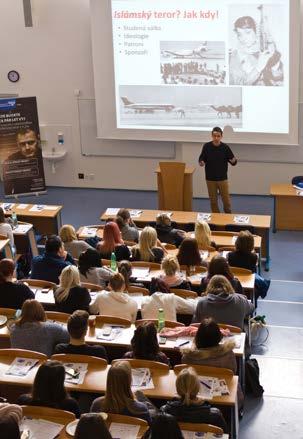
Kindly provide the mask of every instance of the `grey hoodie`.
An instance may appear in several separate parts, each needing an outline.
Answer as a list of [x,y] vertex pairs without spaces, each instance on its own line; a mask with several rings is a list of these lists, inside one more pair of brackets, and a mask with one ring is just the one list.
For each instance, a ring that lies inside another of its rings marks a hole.
[[243,329],[244,323],[244,318],[254,311],[254,305],[243,295],[235,293],[229,294],[221,293],[216,295],[212,294],[201,297],[197,305],[195,313],[192,322],[197,323],[201,322],[205,317],[213,317],[217,323],[223,323],[239,327],[239,328]]

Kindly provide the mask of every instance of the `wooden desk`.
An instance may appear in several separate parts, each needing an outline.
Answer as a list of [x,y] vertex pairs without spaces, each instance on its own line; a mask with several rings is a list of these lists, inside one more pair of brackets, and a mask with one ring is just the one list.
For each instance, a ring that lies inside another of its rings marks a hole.
[[301,191],[299,191],[290,184],[272,184],[270,188],[270,193],[274,198],[274,206],[273,229],[274,234],[278,230],[303,230],[303,197],[297,194]]
[[0,252],[4,252],[6,258],[14,259],[11,248],[9,239],[0,239]]
[[[239,215],[249,216],[249,221],[246,225],[254,227],[257,235],[261,236],[262,240],[262,257],[266,257],[266,262],[265,269],[268,270],[269,268],[270,255],[269,248],[269,234],[271,223],[271,217],[268,215],[250,215],[239,213],[228,214],[222,213],[211,213],[211,217],[208,222],[221,230],[224,230],[227,224],[234,224],[234,216]],[[171,219],[177,223],[181,228],[189,223],[194,224],[196,221],[198,212],[192,212],[174,211]],[[155,222],[157,214],[162,211],[156,210],[148,210],[144,209],[139,218],[133,218],[136,224],[140,227],[144,227],[151,222]],[[103,222],[114,218],[113,217],[105,214],[105,212],[100,215],[100,218]]]
[[[41,362],[30,371],[26,377],[17,377],[4,374],[16,356],[11,355],[3,356],[0,355],[0,388],[1,394],[5,397],[10,397],[10,390],[21,390],[20,393],[32,386],[36,372]],[[224,408],[228,413],[231,421],[229,426],[235,437],[237,436],[237,422],[238,418],[237,407],[237,396],[238,376],[227,376],[222,373],[216,373],[215,377],[226,381],[230,394],[213,398],[210,403],[215,406]],[[173,370],[165,371],[151,368],[151,374],[155,388],[145,390],[144,393],[147,397],[162,400],[169,400],[176,397],[176,390],[175,385],[176,379],[176,375]],[[106,384],[107,374],[110,366],[101,367],[94,364],[89,364],[88,369],[83,384],[74,384],[66,383],[65,387],[70,391],[105,394]]]
[[28,244],[29,246],[33,257],[39,254],[32,224],[18,222],[18,226],[13,231],[14,238],[17,254],[22,254],[28,252]]
[[56,206],[50,206],[44,205],[45,209],[38,211],[34,211],[30,210],[36,205],[31,204],[27,204],[25,209],[19,208],[21,203],[2,203],[3,206],[11,204],[11,209],[4,209],[5,215],[10,216],[13,211],[17,214],[18,220],[31,223],[35,228],[39,232],[44,235],[58,234],[59,230],[61,226],[61,211],[63,206],[57,204],[56,209],[46,209],[49,207],[54,207]]

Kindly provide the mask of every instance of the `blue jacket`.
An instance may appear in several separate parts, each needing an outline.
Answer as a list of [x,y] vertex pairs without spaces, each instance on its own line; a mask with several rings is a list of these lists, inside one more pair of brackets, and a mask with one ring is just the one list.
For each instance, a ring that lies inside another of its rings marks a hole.
[[59,277],[63,269],[67,266],[72,265],[73,261],[71,257],[69,257],[65,260],[61,257],[56,254],[50,253],[43,253],[45,254],[34,257],[32,261],[31,272],[30,278],[37,279],[49,281],[54,283],[59,284]]

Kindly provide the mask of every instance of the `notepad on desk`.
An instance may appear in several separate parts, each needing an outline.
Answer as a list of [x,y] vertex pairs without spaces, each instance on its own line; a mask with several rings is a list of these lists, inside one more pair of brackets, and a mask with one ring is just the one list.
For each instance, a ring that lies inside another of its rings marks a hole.
[[140,427],[139,425],[127,424],[112,422],[109,429],[111,436],[115,439],[133,439],[137,437],[139,433]]
[[105,215],[112,216],[116,216],[118,212],[121,209],[119,208],[107,208],[105,212]]
[[150,269],[145,267],[133,267],[132,270],[132,277],[137,278],[135,279],[141,278],[139,279],[144,279],[148,277],[149,275]]
[[140,217],[141,213],[142,215],[142,210],[130,210],[130,213],[129,211],[131,218],[136,218]]
[[234,216],[234,217],[233,221],[238,224],[248,224],[250,219],[250,217],[248,216],[241,215],[238,215]]
[[211,214],[209,213],[198,213],[197,216],[197,220],[206,221],[206,222],[211,220]]
[[38,359],[24,358],[20,357],[16,357],[12,363],[11,364],[9,368],[5,373],[5,375],[10,375],[19,377],[23,377],[27,375],[28,373],[39,361]]
[[58,436],[64,427],[62,424],[56,423],[42,419],[34,419],[25,417],[22,421],[20,428],[21,433],[22,432],[28,429],[29,433],[29,439],[52,439]]

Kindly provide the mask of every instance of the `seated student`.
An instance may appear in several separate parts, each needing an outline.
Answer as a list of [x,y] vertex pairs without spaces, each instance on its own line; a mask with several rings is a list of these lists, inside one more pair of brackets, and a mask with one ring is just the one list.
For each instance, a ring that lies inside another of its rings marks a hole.
[[154,228],[147,226],[142,231],[140,235],[138,245],[132,247],[132,259],[135,261],[140,261],[153,262],[160,263],[164,255],[164,250],[157,246],[157,234]]
[[138,242],[139,236],[139,232],[136,226],[131,217],[129,210],[123,208],[118,211],[116,218],[116,222],[118,226],[122,236],[122,239],[128,241]]
[[157,215],[156,220],[156,230],[158,239],[162,242],[173,244],[179,247],[185,236],[185,232],[182,230],[176,229],[172,224],[170,217],[166,213],[162,213]]
[[0,403],[0,427],[1,439],[20,439],[20,435],[19,424],[23,418],[22,409],[19,405],[6,403]]
[[180,265],[184,265],[189,267],[192,266],[201,266],[199,265],[208,266],[206,265],[208,264],[203,262],[199,251],[197,240],[193,238],[185,238],[181,244],[178,251],[177,258]]
[[13,230],[11,226],[8,222],[6,222],[4,211],[2,207],[0,207],[0,234],[5,236],[9,239],[11,248],[14,253],[15,249],[15,245],[14,240]]
[[192,322],[200,322],[207,317],[213,317],[216,322],[223,323],[239,327],[239,328],[243,329],[244,323],[244,319],[253,312],[254,306],[245,296],[234,292],[234,290],[231,284],[224,275],[214,275],[209,282],[206,291],[206,295],[200,298],[198,302]]
[[26,299],[34,299],[35,296],[28,286],[22,283],[14,282],[13,281],[15,266],[14,260],[4,258],[0,262],[0,307],[9,308],[20,309]]
[[227,433],[227,425],[220,410],[216,408],[211,407],[209,403],[205,401],[200,397],[198,395],[200,388],[200,384],[198,376],[193,368],[189,367],[181,370],[176,380],[176,388],[179,398],[169,401],[165,405],[160,408],[162,412],[175,416],[178,422],[201,423],[211,424],[220,427]]
[[209,226],[207,222],[203,220],[197,220],[195,224],[195,238],[197,241],[199,249],[204,250],[208,250],[209,247],[212,247],[216,248],[216,245],[214,241],[212,241],[211,236],[211,231]]
[[150,415],[147,407],[145,403],[136,400],[131,389],[132,374],[131,373],[131,367],[127,361],[120,361],[113,364],[108,371],[105,395],[94,400],[91,407],[91,412],[100,412],[112,413],[136,417],[143,419],[150,423],[151,421]]
[[256,273],[256,266],[258,262],[258,257],[254,250],[254,238],[252,234],[247,230],[245,231],[241,231],[238,236],[235,243],[235,251],[229,252],[227,258],[229,265],[235,267],[239,267],[248,269],[255,273],[255,295],[257,299],[260,295],[262,298],[266,297],[267,292],[270,286],[270,280],[265,279]]
[[110,277],[109,285],[110,291],[103,291],[97,294],[93,302],[90,306],[90,313],[95,314],[107,315],[125,318],[135,322],[136,319],[138,306],[135,300],[131,298],[128,294],[124,293],[125,289],[125,285],[123,276],[119,273],[115,273]]
[[170,439],[184,439],[183,435],[176,419],[176,417],[165,413],[159,413],[154,417],[153,417],[151,426],[148,431],[144,434],[143,439],[157,439],[161,438]]
[[[174,294],[169,292],[167,285],[160,279],[156,279],[156,282],[153,282],[153,278],[151,285],[151,296],[145,296],[142,298],[141,309],[141,314],[143,319],[157,319],[158,317],[159,308],[162,308],[164,312],[164,316],[166,320],[170,320],[177,321],[177,313],[183,314],[187,314],[191,315],[194,313],[197,302],[197,299],[185,299]],[[153,288],[152,283],[155,283],[155,291]]]
[[190,290],[190,283],[186,279],[184,275],[180,270],[180,266],[176,257],[171,255],[168,255],[163,258],[161,265],[162,272],[159,276],[160,279],[165,282],[166,285],[170,288],[174,288],[185,289]]
[[103,358],[107,361],[107,356],[106,351],[103,346],[99,345],[91,345],[85,343],[85,338],[87,331],[89,314],[85,311],[77,310],[79,311],[74,311],[72,315],[68,317],[67,324],[67,328],[70,338],[69,343],[60,343],[55,347],[54,354],[68,354],[87,355],[91,355],[94,357]]
[[103,236],[103,240],[97,244],[96,248],[100,254],[101,258],[107,259],[111,259],[112,252],[114,252],[116,257],[116,261],[120,261],[124,259],[130,259],[130,251],[128,247],[124,243],[121,237],[121,233],[118,226],[115,222],[109,222],[105,224],[104,229]]
[[39,279],[48,281],[53,282],[57,284],[59,283],[59,276],[64,268],[69,265],[74,264],[74,261],[68,253],[64,250],[64,246],[60,238],[55,235],[51,235],[47,240],[45,246],[45,252],[43,255],[35,256],[32,261],[31,274],[31,279]]
[[78,309],[83,310],[89,310],[89,306],[91,299],[89,292],[86,288],[82,287],[80,281],[80,276],[78,268],[76,266],[70,265],[63,269],[60,275],[60,282],[59,286],[54,293],[56,307],[58,311],[70,314]]
[[132,278],[132,266],[131,262],[127,260],[124,260],[119,262],[118,267],[118,272],[123,276],[125,283],[125,288],[127,292],[130,286],[137,286],[144,287],[143,283],[139,283],[135,282],[135,278]]
[[112,439],[112,436],[109,431],[102,417],[99,413],[86,413],[82,414],[76,428],[74,439]]
[[86,251],[80,254],[78,267],[80,274],[80,280],[83,282],[92,283],[98,285],[105,288],[113,272],[109,267],[102,266],[101,259],[100,255],[97,250],[93,249],[87,249]]
[[169,360],[166,355],[162,352],[160,350],[158,342],[156,326],[151,322],[145,322],[137,327],[132,338],[131,343],[132,351],[125,353],[124,358],[131,358],[149,360],[161,362],[170,365]]
[[36,300],[26,300],[22,307],[21,316],[9,327],[11,347],[15,348],[31,350],[43,353],[50,357],[53,354],[54,348],[58,343],[67,343],[69,340],[69,335],[66,329],[59,324],[51,321],[46,321],[46,314],[41,304]]
[[214,256],[209,263],[207,276],[201,279],[200,291],[203,292],[205,291],[210,280],[214,275],[220,275],[225,276],[232,286],[234,291],[239,294],[243,294],[243,289],[241,284],[237,278],[233,274],[230,269],[229,265],[227,261],[224,257],[220,256]]
[[60,230],[59,235],[61,239],[64,244],[64,247],[67,252],[71,254],[72,257],[78,259],[81,253],[89,248],[91,249],[94,248],[90,246],[86,241],[82,240],[78,240],[75,228],[71,225],[63,225]]
[[106,351],[104,347],[100,345],[89,345],[85,343],[85,337],[87,332],[88,326],[88,322],[89,314],[85,311],[81,310],[77,310],[69,317],[67,323],[67,327],[70,337],[69,343],[61,343],[56,346],[54,350],[54,354],[69,354],[86,355],[90,355],[95,357],[107,359],[107,355]]
[[78,404],[75,399],[70,397],[66,391],[64,384],[65,376],[65,368],[61,362],[48,360],[40,366],[36,374],[31,393],[20,395],[17,401],[19,405],[23,405],[42,406],[65,410],[74,413],[76,417],[80,417],[80,412]]
[[235,347],[235,343],[231,340],[226,340],[222,343],[223,336],[218,325],[213,318],[204,318],[201,323],[195,336],[193,346],[190,348],[182,348],[182,363],[195,364],[217,367],[223,367],[232,370],[236,375],[237,369],[236,359],[233,350]]

